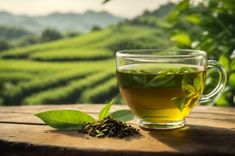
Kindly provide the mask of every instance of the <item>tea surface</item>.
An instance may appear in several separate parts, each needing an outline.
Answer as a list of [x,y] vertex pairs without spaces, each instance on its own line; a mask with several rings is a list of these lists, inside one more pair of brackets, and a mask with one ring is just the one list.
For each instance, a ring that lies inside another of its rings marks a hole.
[[182,120],[191,110],[198,102],[204,89],[205,83],[205,79],[206,71],[203,70],[202,67],[190,65],[178,64],[158,64],[154,63],[150,64],[135,64],[123,66],[118,68],[117,72],[117,76],[119,88],[121,94],[125,101],[137,117],[146,121],[151,122],[173,122]]

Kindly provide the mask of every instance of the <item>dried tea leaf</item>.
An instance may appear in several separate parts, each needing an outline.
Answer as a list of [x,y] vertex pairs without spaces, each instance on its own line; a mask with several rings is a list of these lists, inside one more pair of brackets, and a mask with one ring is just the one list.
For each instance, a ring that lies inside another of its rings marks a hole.
[[120,138],[132,136],[139,134],[139,130],[121,121],[113,119],[114,118],[108,117],[100,121],[97,121],[97,123],[89,124],[85,127],[84,132],[90,135],[90,136],[99,137],[118,137]]

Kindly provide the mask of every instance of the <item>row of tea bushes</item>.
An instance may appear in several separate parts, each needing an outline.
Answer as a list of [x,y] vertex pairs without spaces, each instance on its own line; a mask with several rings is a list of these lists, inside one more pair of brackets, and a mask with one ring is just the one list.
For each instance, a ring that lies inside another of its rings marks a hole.
[[[101,85],[97,85],[97,86],[91,89],[89,88],[85,89],[82,93],[80,97],[77,101],[77,103],[85,102],[86,103],[100,103],[104,102],[107,103],[112,100],[113,97],[118,94],[117,83],[116,79],[117,78],[113,77],[112,78],[105,82]],[[108,97],[110,98],[107,98]]]
[[111,58],[113,57],[112,52],[108,50],[100,49],[81,49],[83,50],[75,49],[66,49],[66,53],[64,49],[60,50],[57,50],[53,51],[53,50],[46,52],[39,53],[41,52],[39,52],[31,55],[30,59],[38,61],[69,61],[90,60],[99,60]]
[[32,95],[28,97],[23,100],[23,104],[45,104],[57,104],[72,103],[76,103],[76,101],[80,96],[84,90],[89,88],[91,91],[94,86],[101,84],[100,85],[110,78],[114,76],[114,74],[112,70],[106,70],[108,71],[97,72],[93,73],[93,74],[82,79],[74,80],[68,83],[67,85],[50,89]]
[[94,46],[97,41],[101,41],[101,38],[107,38],[110,31],[108,28],[107,30],[100,32],[94,32],[87,35],[78,36],[78,37],[71,38],[55,41],[43,43],[38,44],[30,46],[18,48],[8,50],[0,53],[0,58],[5,58],[20,59],[24,59],[29,58],[35,53],[44,53],[57,50],[64,50],[65,54],[68,49],[80,49],[83,47],[87,47],[94,44]]
[[8,72],[1,72],[0,75],[0,79],[2,83],[1,84],[2,86],[5,82],[6,83],[10,82],[16,84],[19,82],[28,81],[32,79],[33,79],[33,75],[32,73],[24,72],[20,72],[14,71],[16,72],[10,71]]
[[12,99],[12,101],[9,101],[5,100],[6,102],[11,104],[14,103],[21,103],[21,102],[24,98],[29,96],[35,93],[50,89],[51,88],[57,87],[59,86],[63,86],[70,82],[72,80],[80,79],[96,71],[79,71],[73,72],[75,71],[70,71],[66,73],[58,73],[53,76],[43,78],[41,77],[36,78],[30,81],[26,82],[19,83],[18,85],[10,88],[4,92],[5,94],[6,99]]
[[[67,85],[74,80],[78,80],[95,73],[110,67],[114,67],[114,60],[91,61],[93,62],[88,61],[78,62],[67,62],[61,63],[53,62],[35,62],[31,61],[11,60],[0,60],[0,87],[1,91],[0,95],[1,99],[0,104],[9,105],[15,105],[24,104],[23,101],[26,98],[31,96],[31,95],[44,92],[53,88],[62,87]],[[105,63],[107,66],[103,67]]]
[[[0,52],[0,86],[1,91],[0,96],[0,103],[7,105],[41,104],[58,103],[85,103],[85,101],[97,103],[103,103],[113,98],[117,92],[117,88],[113,78],[112,82],[109,78],[114,77],[115,67],[114,53],[118,50],[129,48],[146,48],[158,46],[159,41],[162,41],[163,32],[161,32],[157,29],[138,25],[122,24],[118,26],[113,26],[104,30],[93,32],[75,37],[61,40],[33,45],[26,47],[18,48]],[[93,83],[93,78],[88,82],[89,78],[97,71],[105,71],[110,70],[113,75],[106,79],[96,79],[97,83]],[[84,102],[80,99],[80,95],[83,91],[88,92],[83,95]],[[80,84],[84,78],[84,84]]]

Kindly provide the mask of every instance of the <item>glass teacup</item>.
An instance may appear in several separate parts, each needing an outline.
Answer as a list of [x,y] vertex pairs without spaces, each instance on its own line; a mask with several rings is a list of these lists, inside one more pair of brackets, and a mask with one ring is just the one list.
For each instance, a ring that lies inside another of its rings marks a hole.
[[[226,73],[223,67],[213,60],[207,60],[207,52],[196,50],[175,50],[171,51],[157,50],[152,50],[124,50],[116,53],[116,66],[118,85],[121,95],[125,102],[136,116],[141,127],[149,129],[171,129],[183,127],[185,124],[185,117],[189,114],[193,107],[199,103],[207,102],[215,98],[224,89],[227,80]],[[212,90],[208,95],[203,95],[206,79],[207,68],[215,68],[219,74],[218,83],[214,90]]]

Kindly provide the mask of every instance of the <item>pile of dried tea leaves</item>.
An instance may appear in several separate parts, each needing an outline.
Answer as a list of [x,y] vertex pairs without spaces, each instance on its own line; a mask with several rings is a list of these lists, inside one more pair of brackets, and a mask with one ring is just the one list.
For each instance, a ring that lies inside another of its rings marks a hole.
[[91,123],[86,126],[84,130],[84,133],[86,133],[90,135],[90,136],[97,137],[117,137],[121,138],[138,135],[140,134],[138,129],[135,128],[130,125],[128,125],[124,122],[114,119],[110,117],[106,117],[105,119],[98,121],[94,123]]

